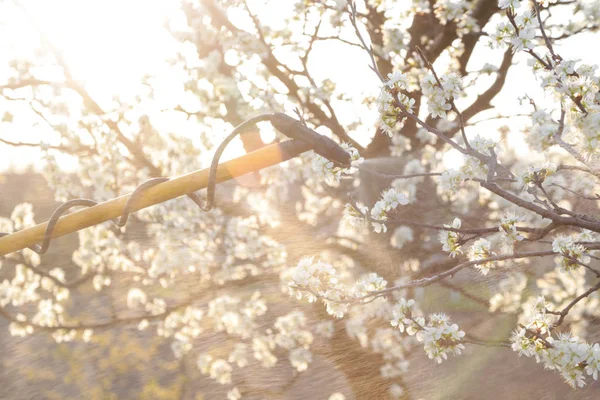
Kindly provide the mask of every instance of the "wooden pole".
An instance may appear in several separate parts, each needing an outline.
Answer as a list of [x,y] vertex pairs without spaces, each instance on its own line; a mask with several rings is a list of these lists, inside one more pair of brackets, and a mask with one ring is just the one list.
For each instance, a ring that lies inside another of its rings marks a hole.
[[[218,166],[216,179],[217,183],[229,180],[285,161],[311,149],[310,145],[297,140],[291,142],[270,145],[224,163]],[[193,192],[207,187],[209,178],[209,168],[198,170],[145,189],[131,205],[131,211],[137,211]],[[122,213],[130,194],[122,196],[76,212],[60,217],[52,233],[52,239],[119,217]],[[0,256],[24,249],[42,241],[47,226],[46,222],[0,238]]]

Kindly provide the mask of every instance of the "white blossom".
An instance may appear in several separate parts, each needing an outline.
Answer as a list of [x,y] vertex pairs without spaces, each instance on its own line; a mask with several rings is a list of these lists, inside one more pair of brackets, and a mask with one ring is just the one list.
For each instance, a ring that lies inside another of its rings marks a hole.
[[[439,239],[443,246],[443,250],[450,253],[450,256],[454,257],[457,255],[462,253],[461,243],[460,242],[461,238],[459,233],[452,231],[443,230],[439,232]],[[462,224],[460,218],[455,218],[452,223],[453,224],[447,225],[445,223],[444,227],[456,229],[460,229]]]
[[[481,238],[474,242],[469,251],[468,257],[470,261],[476,261],[488,259],[495,254],[491,252],[491,244],[487,239]],[[475,264],[475,268],[477,268],[483,275],[487,275],[493,266],[493,261],[487,261],[487,262]]]

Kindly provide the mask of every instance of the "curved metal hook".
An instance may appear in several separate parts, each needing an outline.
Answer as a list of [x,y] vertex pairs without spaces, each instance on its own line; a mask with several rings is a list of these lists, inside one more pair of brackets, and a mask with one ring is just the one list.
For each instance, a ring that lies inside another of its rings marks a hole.
[[[38,254],[44,254],[48,251],[52,237],[53,232],[60,217],[73,207],[92,207],[98,205],[98,202],[88,199],[80,198],[67,201],[56,208],[52,214],[45,229],[44,236],[40,245],[35,245],[27,247]],[[118,227],[123,227],[127,222],[132,206],[144,190],[148,188],[171,179],[169,178],[162,177],[158,178],[153,178],[144,182],[135,189],[124,206],[123,213],[119,218],[110,221]],[[0,233],[0,237],[9,235],[9,233]]]
[[[273,114],[264,114],[248,119],[236,127],[220,144],[215,152],[210,166],[206,200],[204,204],[196,193],[189,193],[188,197],[204,211],[210,211],[215,206],[215,188],[220,157],[229,143],[238,135],[243,133],[245,129],[261,121],[270,121],[273,126],[283,134],[295,140],[282,142],[282,151],[288,151],[292,153],[300,148],[312,149],[317,153],[341,165],[350,166],[350,155],[332,140],[315,132],[303,123],[282,113]],[[100,203],[93,200],[80,198],[65,202],[55,209],[47,224],[41,244],[27,247],[38,254],[45,254],[49,248],[53,232],[60,217],[73,207],[92,207]],[[122,215],[112,221],[118,228],[123,227],[126,223],[135,203],[146,189],[170,180],[166,177],[156,177],[148,180],[137,186],[128,199],[123,209]],[[0,233],[0,237],[8,235],[10,233]]]

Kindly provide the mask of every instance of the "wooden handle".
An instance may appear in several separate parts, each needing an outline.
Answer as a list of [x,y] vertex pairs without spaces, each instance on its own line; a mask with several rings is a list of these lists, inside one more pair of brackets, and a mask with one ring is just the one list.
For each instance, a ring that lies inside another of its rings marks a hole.
[[[291,141],[278,144],[273,144],[257,150],[219,165],[217,171],[216,182],[223,182],[285,161],[311,149],[311,145],[298,141]],[[187,194],[207,187],[209,178],[209,168],[190,173],[153,186],[145,190],[131,206],[131,211],[137,211]],[[52,234],[52,239],[119,217],[122,213],[130,194],[128,194],[64,216],[59,219]],[[0,256],[29,247],[42,241],[47,226],[46,222],[0,238]]]

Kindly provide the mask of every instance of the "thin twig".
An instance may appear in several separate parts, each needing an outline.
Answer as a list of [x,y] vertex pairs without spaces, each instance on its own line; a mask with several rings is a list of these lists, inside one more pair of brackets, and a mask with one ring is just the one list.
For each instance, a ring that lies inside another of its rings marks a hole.
[[580,301],[596,291],[600,289],[600,280],[596,285],[592,287],[585,292],[578,296],[572,301],[562,310],[559,313],[560,316],[556,323],[553,324],[552,328],[555,328],[561,325],[571,309]]

